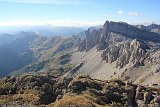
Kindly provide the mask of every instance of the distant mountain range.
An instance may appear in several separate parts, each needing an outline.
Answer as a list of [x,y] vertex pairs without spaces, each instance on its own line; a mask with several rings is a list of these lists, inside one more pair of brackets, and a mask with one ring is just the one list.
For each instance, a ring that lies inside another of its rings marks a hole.
[[[0,64],[0,70],[1,74],[0,77],[2,77],[10,73],[15,70],[19,69],[25,66],[26,65],[31,64],[44,62],[44,60],[51,58],[58,53],[68,51],[71,49],[76,47],[80,40],[77,36],[71,37],[47,37],[37,35],[37,33],[31,32],[21,32],[15,35],[4,34],[0,36],[0,40],[2,40],[0,47],[0,60],[2,61]],[[29,70],[31,71],[26,71],[29,72],[34,70]],[[23,70],[22,72],[19,74],[22,74]],[[33,66],[32,69],[34,69]]]
[[152,24],[147,26],[141,25],[137,25],[137,27],[143,30],[148,30],[146,31],[154,32],[160,34],[160,25],[154,24]]
[[27,26],[1,26],[0,28],[0,32],[1,34],[5,33],[14,34],[24,31],[25,32],[34,32],[38,34],[38,35],[45,36],[52,36],[50,37],[57,36],[68,36],[76,34],[81,32],[87,29],[87,27],[67,27],[63,26],[61,27],[49,25],[33,26],[25,25]]

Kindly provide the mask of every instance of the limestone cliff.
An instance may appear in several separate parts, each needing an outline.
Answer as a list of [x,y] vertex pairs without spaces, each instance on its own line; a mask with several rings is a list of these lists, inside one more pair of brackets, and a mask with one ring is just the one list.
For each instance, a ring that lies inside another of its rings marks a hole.
[[[146,81],[152,80],[150,78],[156,82],[156,83],[160,80],[155,80],[156,76],[155,72],[159,72],[160,60],[160,53],[159,55],[160,47],[160,35],[147,29],[150,27],[150,29],[158,27],[154,25],[150,26],[149,26],[145,29],[140,28],[136,26],[130,25],[126,23],[122,22],[112,22],[106,21],[103,27],[97,30],[90,30],[86,31],[86,38],[80,41],[84,44],[79,44],[79,51],[88,51],[94,47],[96,47],[97,51],[97,52],[101,53],[101,59],[107,63],[113,65],[118,69],[114,71],[112,75],[121,75],[122,78],[128,78],[128,76],[130,80],[139,81],[144,83],[148,83]],[[124,69],[124,72],[119,73],[117,72],[115,74],[115,71],[121,71],[119,70]],[[84,64],[85,68],[84,68],[80,71],[83,71],[86,67],[84,62]],[[138,74],[136,75],[132,75],[135,73],[134,72]],[[140,77],[141,78],[137,78],[137,75]],[[150,81],[151,85],[153,81]],[[94,65],[98,67],[100,66],[96,65]],[[89,63],[87,66],[88,67]],[[93,70],[92,73],[94,72]]]

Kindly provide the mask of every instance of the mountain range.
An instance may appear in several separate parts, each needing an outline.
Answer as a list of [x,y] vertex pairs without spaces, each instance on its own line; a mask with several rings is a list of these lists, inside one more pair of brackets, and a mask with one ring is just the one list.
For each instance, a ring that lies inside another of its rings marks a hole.
[[20,32],[34,32],[38,34],[38,35],[45,36],[52,36],[50,37],[59,36],[68,36],[80,33],[88,28],[86,27],[75,27],[59,26],[55,26],[48,24],[44,25],[38,25],[40,26],[36,25],[38,26],[34,25],[30,25],[14,26],[0,26],[0,34],[8,33],[14,35],[15,35]]
[[[61,68],[66,69],[65,67],[71,65],[73,66],[69,69],[73,69],[69,71],[63,75],[72,76],[77,75],[82,73],[83,74],[91,75],[95,78],[102,78],[107,79],[117,77],[131,80],[136,82],[145,83],[157,82],[160,80],[154,80],[155,76],[155,72],[159,72],[160,67],[159,62],[160,36],[159,32],[160,26],[154,24],[146,26],[139,25],[135,26],[134,25],[130,25],[124,22],[112,22],[106,21],[103,27],[91,27],[86,30],[82,33],[73,36],[67,37],[48,37],[40,36],[34,32],[22,32],[15,34],[17,35],[4,34],[0,36],[3,42],[1,42],[1,59],[3,62],[0,67],[2,73],[1,77],[9,74],[12,75],[20,75],[26,72],[50,72],[58,70],[58,72]],[[74,67],[80,66],[78,65],[83,65],[77,69],[74,71]],[[67,58],[61,58],[61,56],[64,56],[67,55]],[[64,60],[65,64],[59,63]],[[132,73],[137,71],[136,75],[132,74]],[[151,77],[153,81],[149,81]],[[6,44],[2,45],[4,41]],[[106,69],[108,67],[111,69]],[[146,74],[146,69],[148,71]],[[139,70],[142,72],[138,72]]]
[[[31,82],[31,78],[34,80],[39,81],[39,78],[43,78],[45,82],[45,80],[51,79],[50,75],[55,76],[55,78],[63,78],[62,80],[56,79],[52,81],[59,81],[57,84],[61,83],[63,80],[62,84],[67,83],[66,90],[69,91],[68,87],[72,86],[71,90],[75,90],[77,94],[78,86],[86,87],[79,92],[84,91],[88,95],[86,86],[92,89],[91,92],[96,91],[93,95],[106,97],[102,89],[98,89],[99,84],[103,84],[102,80],[103,81],[110,81],[115,79],[119,79],[113,84],[124,84],[123,86],[127,85],[127,83],[123,83],[120,81],[126,81],[130,83],[129,85],[132,89],[127,93],[131,93],[142,92],[139,89],[137,92],[133,84],[148,86],[160,87],[160,31],[160,25],[153,24],[148,26],[140,25],[131,25],[124,22],[120,22],[106,21],[102,27],[91,27],[86,30],[82,31],[70,36],[64,37],[60,36],[48,37],[39,35],[39,33],[33,31],[29,32],[24,31],[13,35],[9,34],[2,34],[0,37],[0,56],[0,77],[8,76],[9,79],[5,81],[11,81],[13,76],[14,79],[17,78],[15,86],[19,92],[20,89],[17,85],[21,80]],[[115,104],[123,104],[119,106],[122,106],[128,104],[132,107],[136,106],[143,102],[138,102],[135,98],[135,94],[131,94],[135,100],[121,103],[115,100]],[[79,80],[74,81],[77,76],[81,76],[83,75],[87,75],[90,77],[80,77],[89,80],[84,84]],[[38,101],[44,104],[49,104],[53,102],[60,103],[50,96],[52,100],[48,102]],[[144,104],[152,105],[148,107],[153,107],[152,102],[145,99],[143,99]],[[103,101],[96,104],[109,104],[108,100]],[[64,92],[62,96],[68,98],[67,94]],[[64,78],[72,78],[73,82],[72,82]],[[26,84],[24,88],[28,90],[29,85]],[[58,99],[56,93],[52,93]],[[123,98],[125,97],[118,94],[119,97]],[[43,75],[48,75],[48,77],[44,78]],[[85,85],[89,84],[88,81],[92,81],[90,85]],[[52,85],[54,83],[49,83],[48,86]],[[74,86],[74,85],[79,84],[76,88]],[[123,91],[127,91],[126,87]],[[43,100],[43,94],[39,94],[41,95]],[[151,99],[157,98],[155,96]],[[119,89],[123,90],[124,87]],[[61,88],[65,90],[65,87]],[[120,90],[116,93],[120,93]],[[40,90],[37,88],[38,92]],[[143,90],[148,90],[148,88]],[[44,94],[46,92],[43,90]],[[116,96],[117,94],[112,95]],[[24,80],[21,78],[25,78]],[[116,88],[119,86],[115,86]],[[155,92],[151,92],[152,94]],[[62,101],[66,99],[62,99]]]

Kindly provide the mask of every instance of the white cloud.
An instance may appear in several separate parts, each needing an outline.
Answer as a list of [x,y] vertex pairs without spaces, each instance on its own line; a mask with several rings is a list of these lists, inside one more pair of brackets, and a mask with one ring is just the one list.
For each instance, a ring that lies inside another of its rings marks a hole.
[[0,22],[0,26],[14,26],[29,25],[43,25],[48,24],[56,26],[92,26],[101,25],[105,22],[101,21],[95,21],[93,22],[83,21],[73,20],[75,21],[71,20],[57,20],[45,21],[40,20],[38,21],[39,20],[35,21],[28,20],[30,21],[25,20],[27,21],[14,21]]
[[129,15],[132,16],[141,16],[141,14],[136,12],[130,12]]
[[124,11],[120,10],[117,12],[119,15],[123,14],[123,12]]
[[81,4],[83,2],[80,0],[5,0],[3,1],[13,2],[22,3],[26,3],[39,4],[56,4],[69,5]]

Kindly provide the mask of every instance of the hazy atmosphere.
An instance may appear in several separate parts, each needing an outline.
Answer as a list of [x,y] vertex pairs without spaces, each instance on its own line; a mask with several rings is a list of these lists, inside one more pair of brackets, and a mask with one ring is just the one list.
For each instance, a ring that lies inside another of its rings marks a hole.
[[0,0],[0,107],[160,107],[160,16],[159,12],[160,8],[160,0]]
[[25,25],[37,25],[50,24],[58,26],[85,26],[98,25],[102,24],[106,21],[104,20],[117,21],[123,21],[127,22],[131,24],[143,24],[160,23],[159,7],[160,1],[158,0],[1,0],[0,3],[0,14],[1,12],[0,26],[4,26]]

